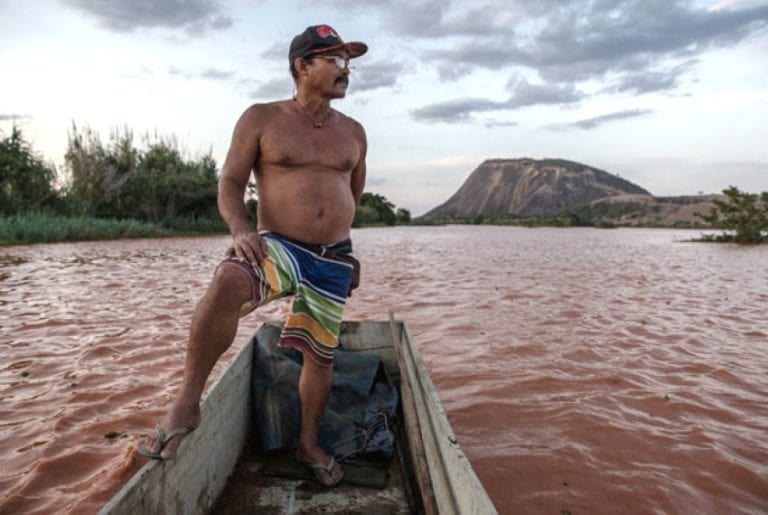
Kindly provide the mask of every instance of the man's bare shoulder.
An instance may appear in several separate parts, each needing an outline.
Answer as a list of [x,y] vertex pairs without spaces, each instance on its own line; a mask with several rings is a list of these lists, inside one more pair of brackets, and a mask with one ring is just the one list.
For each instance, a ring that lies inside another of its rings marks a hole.
[[356,120],[351,117],[346,115],[338,110],[335,110],[336,114],[338,115],[341,122],[349,127],[356,135],[364,140],[365,138],[365,131],[363,125]]
[[256,103],[246,108],[241,117],[241,121],[249,125],[262,125],[282,116],[285,112],[288,100],[283,100],[265,103]]

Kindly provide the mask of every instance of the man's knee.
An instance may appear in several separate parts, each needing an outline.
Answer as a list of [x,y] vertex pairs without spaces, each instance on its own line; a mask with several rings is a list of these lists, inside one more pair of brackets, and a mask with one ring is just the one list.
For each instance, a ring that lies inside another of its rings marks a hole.
[[243,303],[251,299],[252,295],[252,288],[251,281],[244,271],[239,269],[234,265],[223,264],[216,269],[209,287],[209,293],[216,297],[235,304],[239,307]]

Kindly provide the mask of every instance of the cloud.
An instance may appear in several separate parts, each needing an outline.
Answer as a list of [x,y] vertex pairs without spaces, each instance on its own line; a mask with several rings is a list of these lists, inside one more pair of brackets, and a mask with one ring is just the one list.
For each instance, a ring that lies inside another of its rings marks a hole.
[[279,42],[275,43],[271,46],[266,49],[259,54],[261,58],[268,60],[280,61],[284,61],[287,66],[289,59],[288,60],[290,41],[287,42]]
[[738,3],[743,0],[723,0],[717,4],[712,6],[708,8],[708,11],[712,12],[713,11],[717,11],[723,9],[728,8]]
[[190,71],[182,70],[173,66],[169,66],[167,71],[169,75],[183,77],[187,79],[195,79],[199,78],[218,81],[227,81],[235,76],[235,72],[233,71],[222,70],[210,67],[200,71]]
[[512,96],[506,103],[506,107],[514,109],[526,106],[545,104],[565,104],[578,102],[587,95],[577,90],[573,84],[550,84],[532,85],[522,78],[515,76],[509,82],[508,87],[512,92]]
[[388,10],[390,14],[386,26],[392,31],[405,35],[419,37],[439,37],[445,33],[440,30],[440,20],[450,3],[440,0],[428,0],[424,1],[416,1],[399,5],[390,6]]
[[[444,81],[457,79],[479,68],[497,70],[504,67],[526,67],[537,71],[545,82],[574,82],[605,78],[609,74],[637,74],[668,65],[686,62],[708,50],[732,46],[768,28],[768,5],[742,2],[742,7],[707,10],[696,0],[601,0],[564,2],[553,0],[486,0],[471,9],[462,8],[447,0],[429,0],[411,4],[401,1],[392,1],[387,29],[412,38],[427,39],[441,38],[446,42],[425,52],[424,59],[434,63]],[[686,67],[664,77],[657,71],[655,85],[638,85],[637,91],[673,89],[679,84],[677,79],[691,68]]]
[[[412,117],[417,120],[431,123],[440,122],[451,123],[464,122],[472,119],[472,113],[508,110],[516,110],[523,107],[538,105],[558,105],[575,103],[585,98],[585,94],[577,90],[573,84],[531,84],[519,76],[514,76],[510,81],[508,86],[512,93],[509,99],[502,101],[496,101],[478,98],[470,98],[458,99],[431,104],[411,111]],[[485,126],[499,126],[491,121],[487,121]]]
[[199,73],[199,76],[203,78],[215,80],[226,80],[234,76],[235,72],[229,71],[220,70],[213,68],[208,68]]
[[367,187],[376,186],[381,186],[387,183],[389,181],[385,178],[381,177],[367,177],[366,180],[366,185]]
[[503,34],[509,31],[507,23],[509,17],[503,1],[487,1],[469,8],[462,6],[452,9],[452,2],[448,0],[434,0],[408,1],[392,1],[387,8],[387,21],[386,26],[396,33],[403,35],[421,38],[444,38],[448,36],[472,36],[494,34]]
[[21,120],[30,119],[33,117],[27,114],[5,113],[0,113],[0,121],[14,121]]
[[694,7],[692,2],[679,0],[606,0],[590,4],[590,12],[582,13],[575,9],[548,19],[545,26],[536,36],[534,44],[517,46],[515,56],[519,63],[537,68],[545,79],[562,80],[565,76],[570,80],[588,79],[612,71],[640,71],[654,64],[670,58],[689,58],[713,47],[724,47],[740,41],[752,33],[768,25],[768,6],[742,10],[710,12]]
[[719,193],[730,185],[736,185],[743,191],[756,193],[768,189],[768,161],[728,161],[716,162],[685,158],[658,157],[654,158],[633,159],[629,161],[604,163],[605,169],[620,170],[623,177],[632,177],[632,181],[644,185],[652,186],[650,191],[659,196],[688,195],[699,193]]
[[[363,10],[372,8],[373,7],[386,7],[391,4],[391,0],[326,0],[323,4],[338,8],[342,10],[357,9]],[[315,2],[305,2],[309,6],[316,6]]]
[[636,109],[632,110],[628,110],[620,111],[603,115],[566,124],[560,124],[549,127],[554,130],[561,130],[571,128],[580,128],[586,130],[591,130],[605,123],[620,120],[642,116],[652,113],[654,110],[647,110]]
[[93,17],[102,25],[108,29],[120,32],[130,32],[139,28],[156,28],[185,29],[189,34],[202,35],[208,30],[223,30],[233,25],[232,19],[220,13],[221,9],[218,2],[214,0],[107,0],[60,0],[65,3]]
[[258,88],[251,93],[250,97],[255,99],[270,100],[280,99],[289,97],[293,91],[294,83],[290,77],[280,78],[270,80],[259,85]]
[[678,86],[682,75],[696,64],[698,60],[689,60],[677,66],[663,70],[651,70],[643,72],[636,72],[623,74],[620,78],[613,86],[608,88],[609,91],[620,92],[628,92],[639,94],[670,90],[675,90]]
[[400,63],[389,61],[382,61],[373,63],[353,64],[356,68],[350,76],[350,85],[356,91],[363,91],[394,86],[404,69],[404,65]]
[[491,129],[499,127],[510,127],[517,126],[519,122],[511,121],[505,121],[493,119],[482,120],[483,126],[487,129]]
[[506,103],[477,98],[464,98],[431,104],[411,111],[412,117],[417,120],[429,123],[443,122],[448,123],[456,123],[470,120],[473,113],[478,112],[499,110],[505,108]]
[[475,166],[485,158],[479,155],[455,155],[427,161],[427,164],[438,169],[457,169],[455,168],[465,169],[470,166]]
[[470,73],[476,68],[484,68],[494,70],[506,67],[514,63],[510,56],[508,48],[494,46],[496,43],[476,40],[448,49],[433,50],[426,53],[425,59],[430,62],[436,62],[441,80],[454,80]]

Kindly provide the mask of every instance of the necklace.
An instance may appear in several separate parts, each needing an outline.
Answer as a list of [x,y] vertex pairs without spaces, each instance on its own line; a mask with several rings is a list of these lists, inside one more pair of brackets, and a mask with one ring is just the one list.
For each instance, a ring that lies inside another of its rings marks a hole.
[[297,99],[296,97],[293,97],[293,101],[294,101],[301,111],[308,119],[312,124],[315,129],[319,129],[323,127],[323,124],[331,114],[331,108],[326,113],[320,120],[316,121],[314,120]]

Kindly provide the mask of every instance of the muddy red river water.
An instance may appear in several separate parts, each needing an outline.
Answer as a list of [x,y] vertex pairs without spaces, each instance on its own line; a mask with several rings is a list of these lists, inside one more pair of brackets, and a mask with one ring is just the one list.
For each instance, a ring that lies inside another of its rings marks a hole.
[[[500,513],[520,514],[671,513],[767,513],[768,505],[768,247],[684,242],[699,232],[662,230],[533,229],[480,226],[355,229],[352,240],[364,267],[361,287],[349,301],[348,319],[386,319],[389,309],[407,323],[430,369],[458,439]],[[95,513],[145,461],[134,450],[135,442],[160,419],[180,380],[189,318],[229,240],[219,237],[78,243],[0,248],[0,513]],[[290,305],[283,300],[243,319],[236,341],[213,372],[209,385],[263,320],[283,317]]]

